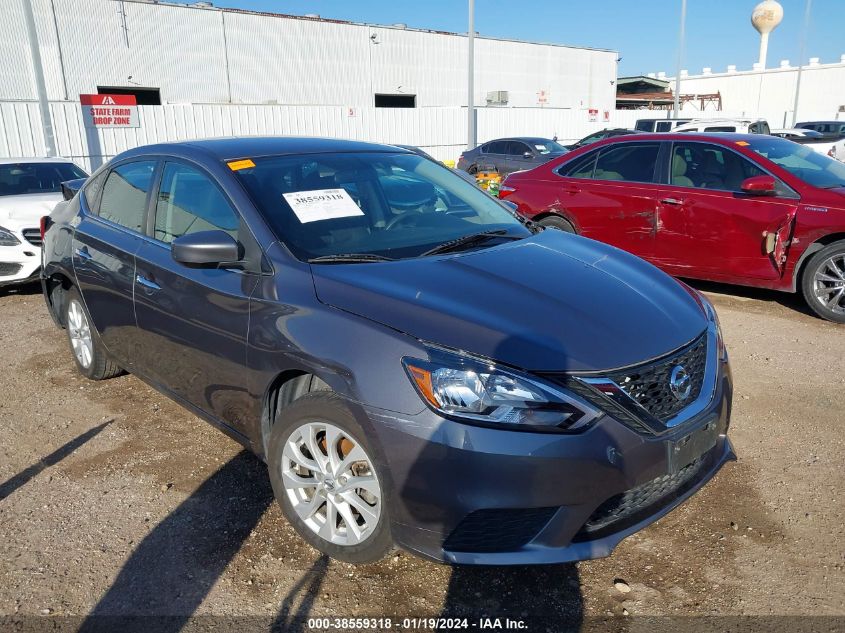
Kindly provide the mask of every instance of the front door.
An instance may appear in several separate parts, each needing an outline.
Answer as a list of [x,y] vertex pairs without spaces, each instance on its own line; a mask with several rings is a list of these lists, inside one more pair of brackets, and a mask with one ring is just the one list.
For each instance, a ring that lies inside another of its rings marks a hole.
[[675,275],[741,283],[745,281],[776,279],[780,277],[785,250],[776,248],[788,239],[799,201],[797,195],[779,181],[776,196],[752,196],[742,192],[741,184],[747,178],[766,174],[763,170],[746,158],[724,146],[703,142],[691,141],[673,143],[669,165],[669,184],[661,190],[658,214],[655,263]]
[[144,374],[177,396],[207,412],[237,430],[244,431],[251,400],[245,380],[245,365],[250,297],[259,277],[251,272],[232,268],[190,267],[176,262],[171,255],[170,242],[183,235],[200,231],[224,230],[240,241],[246,231],[229,200],[210,175],[194,165],[173,161],[164,163],[160,186],[154,201],[155,217],[152,238],[145,240],[136,255],[135,311],[139,330],[139,363]]
[[[135,267],[135,254],[143,241],[142,232],[145,221],[147,202],[157,161],[143,160],[120,164],[87,185],[82,193],[80,221],[74,232],[72,256],[74,270],[80,291],[94,325],[105,347],[121,366],[131,370],[134,361],[136,326],[133,302]],[[99,200],[99,207],[89,208],[88,202],[95,204]],[[98,182],[105,177],[104,183]]]
[[654,227],[656,208],[660,187],[656,179],[660,142],[641,142],[619,143],[606,146],[584,157],[584,161],[576,161],[557,185],[559,206],[575,217],[581,235],[607,243],[647,259],[653,255]]

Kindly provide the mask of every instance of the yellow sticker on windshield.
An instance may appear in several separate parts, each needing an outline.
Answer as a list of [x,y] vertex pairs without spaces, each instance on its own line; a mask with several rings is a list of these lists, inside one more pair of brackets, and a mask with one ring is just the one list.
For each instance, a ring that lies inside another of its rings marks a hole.
[[751,144],[745,141],[737,141],[736,144],[740,146],[748,146]]
[[228,167],[233,171],[236,171],[249,168],[255,167],[255,163],[250,159],[244,159],[227,163]]

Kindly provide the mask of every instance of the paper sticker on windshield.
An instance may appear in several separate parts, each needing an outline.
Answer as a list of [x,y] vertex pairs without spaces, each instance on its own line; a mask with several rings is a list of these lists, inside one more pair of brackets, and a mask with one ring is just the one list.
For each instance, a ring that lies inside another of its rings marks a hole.
[[330,189],[284,193],[285,200],[290,205],[300,222],[304,224],[316,221],[365,215],[344,188],[337,189]]

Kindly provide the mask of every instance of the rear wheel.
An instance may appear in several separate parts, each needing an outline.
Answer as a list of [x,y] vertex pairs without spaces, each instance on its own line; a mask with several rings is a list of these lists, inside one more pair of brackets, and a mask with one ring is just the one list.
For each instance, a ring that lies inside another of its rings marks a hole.
[[551,228],[570,233],[576,233],[573,225],[568,221],[558,216],[549,216],[539,221],[539,224],[547,228]]
[[829,245],[816,253],[811,257],[804,270],[802,277],[802,292],[805,299],[811,309],[822,318],[839,323],[845,323],[845,241],[840,241]]
[[378,472],[370,449],[364,441],[364,434],[344,399],[331,392],[314,392],[299,398],[280,412],[271,430],[267,460],[273,490],[285,516],[301,536],[314,547],[334,558],[351,563],[364,563],[376,561],[387,555],[393,547],[385,501],[385,482]]
[[76,288],[72,287],[68,291],[67,300],[65,306],[65,326],[75,363],[79,372],[91,380],[102,380],[119,375],[123,370],[109,358],[101,342],[84,305],[81,296]]

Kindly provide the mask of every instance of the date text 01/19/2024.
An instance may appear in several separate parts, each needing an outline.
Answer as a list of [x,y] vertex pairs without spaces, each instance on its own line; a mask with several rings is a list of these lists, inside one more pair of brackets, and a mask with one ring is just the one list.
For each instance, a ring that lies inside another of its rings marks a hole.
[[519,619],[492,617],[481,617],[473,619],[463,618],[429,617],[410,617],[400,618],[380,617],[376,618],[354,617],[347,618],[339,617],[309,618],[307,624],[309,631],[323,631],[368,630],[380,631],[393,630],[442,630],[446,629],[459,630],[487,630],[491,631],[524,630],[528,629],[526,621]]

